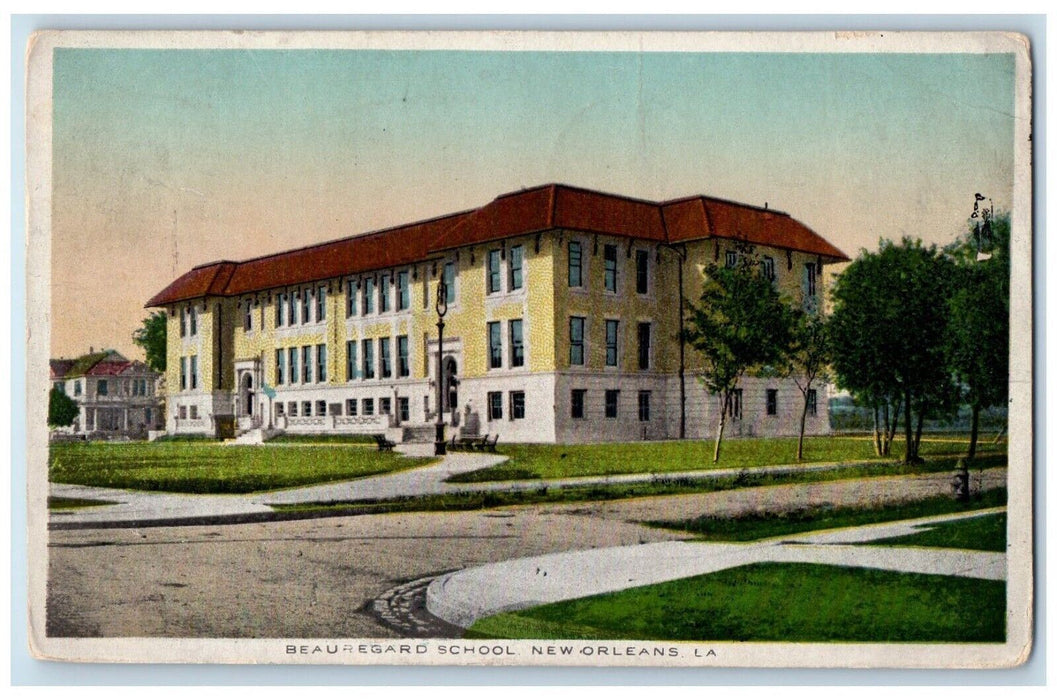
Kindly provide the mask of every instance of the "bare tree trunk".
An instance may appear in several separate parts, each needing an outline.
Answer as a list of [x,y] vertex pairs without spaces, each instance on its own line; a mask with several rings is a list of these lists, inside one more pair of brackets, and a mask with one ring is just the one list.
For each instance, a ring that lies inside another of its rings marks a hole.
[[720,448],[725,426],[725,421],[727,410],[727,405],[729,402],[729,396],[725,391],[721,403],[721,412],[714,449],[713,463],[717,463],[720,456]]
[[898,405],[898,401],[892,412],[893,419],[888,438],[885,455],[889,456],[891,452],[891,446],[894,441],[895,436],[898,431],[899,416]]
[[803,452],[806,418],[808,410],[808,388],[803,393],[803,406],[799,426],[799,432],[797,452],[797,461],[803,461]]
[[873,427],[873,443],[876,456],[883,456],[880,420],[880,410],[876,402],[873,406],[874,429]]
[[904,463],[909,464],[915,460],[916,454],[914,449],[913,432],[911,409],[911,393],[908,387],[905,393],[904,399],[905,445],[905,450]]
[[972,406],[971,432],[970,437],[970,442],[966,459],[971,460],[975,457],[978,438],[979,425],[980,409],[979,403]]

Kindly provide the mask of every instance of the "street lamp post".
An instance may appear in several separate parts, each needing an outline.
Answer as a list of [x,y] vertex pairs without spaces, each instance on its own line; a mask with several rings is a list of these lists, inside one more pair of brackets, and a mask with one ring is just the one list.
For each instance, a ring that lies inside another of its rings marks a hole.
[[436,386],[435,455],[446,455],[446,442],[444,432],[443,409],[443,394],[444,390],[443,369],[443,345],[444,317],[447,312],[447,287],[442,273],[438,281],[436,303],[438,338],[437,365],[436,370]]

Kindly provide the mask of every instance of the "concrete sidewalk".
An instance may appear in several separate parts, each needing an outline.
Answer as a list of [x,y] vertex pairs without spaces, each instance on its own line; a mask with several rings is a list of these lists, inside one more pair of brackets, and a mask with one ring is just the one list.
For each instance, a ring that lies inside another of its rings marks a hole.
[[[426,590],[427,611],[446,622],[466,628],[479,619],[499,613],[709,573],[759,562],[790,562],[827,564],[997,580],[1006,579],[1006,556],[1002,553],[934,548],[865,546],[838,542],[860,542],[907,534],[922,526],[1005,511],[1001,508],[965,513],[798,535],[748,544],[720,544],[678,541],[559,553],[502,562],[462,570],[436,578]],[[792,540],[807,544],[788,544]]]

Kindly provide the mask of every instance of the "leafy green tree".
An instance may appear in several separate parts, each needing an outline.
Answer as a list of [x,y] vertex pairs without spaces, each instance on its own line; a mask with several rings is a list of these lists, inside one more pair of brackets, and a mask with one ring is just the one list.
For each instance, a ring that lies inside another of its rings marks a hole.
[[715,443],[713,462],[718,462],[727,416],[731,414],[733,393],[742,376],[781,362],[787,353],[793,330],[793,310],[779,296],[771,281],[761,273],[760,266],[750,247],[740,250],[737,264],[731,267],[723,267],[712,264],[705,269],[705,281],[699,303],[689,305],[684,334],[686,342],[699,352],[703,367],[698,379],[720,401],[720,412]]
[[838,278],[833,289],[834,310],[829,323],[833,366],[839,384],[876,409],[882,405],[902,408],[906,445],[905,462],[919,462],[918,451],[924,418],[928,413],[951,405],[954,392],[945,357],[948,316],[947,301],[953,276],[953,262],[932,246],[926,247],[920,241],[904,238],[900,245],[883,239],[876,254],[864,251]]
[[156,311],[143,320],[141,327],[133,333],[133,342],[144,350],[147,364],[153,370],[164,373],[166,369],[167,317],[165,311]]
[[79,414],[79,409],[75,401],[62,392],[56,386],[50,389],[49,400],[48,425],[53,428],[70,426]]
[[980,236],[975,227],[949,250],[956,261],[954,290],[949,300],[948,351],[949,367],[971,410],[971,433],[967,456],[970,460],[975,457],[979,431],[979,420],[982,409],[1008,402],[1009,350],[1009,305],[1010,283],[1009,248],[1010,219],[1007,213],[988,219],[988,252],[980,251]]

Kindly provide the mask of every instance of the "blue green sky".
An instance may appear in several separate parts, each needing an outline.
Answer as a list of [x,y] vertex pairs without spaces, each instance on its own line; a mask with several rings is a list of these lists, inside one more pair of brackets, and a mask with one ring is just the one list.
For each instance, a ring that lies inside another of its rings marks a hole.
[[[1014,63],[1013,54],[911,54],[661,53],[282,50],[139,50],[57,49],[54,62],[53,353],[66,356],[106,344],[136,354],[127,338],[143,316],[142,304],[167,282],[193,265],[219,258],[238,259],[477,206],[506,191],[556,181],[656,200],[703,193],[786,210],[851,255],[881,238],[908,235],[943,244],[961,232],[975,192],[989,194],[1000,209],[1012,206]],[[112,310],[75,323],[85,298],[114,298]]]

